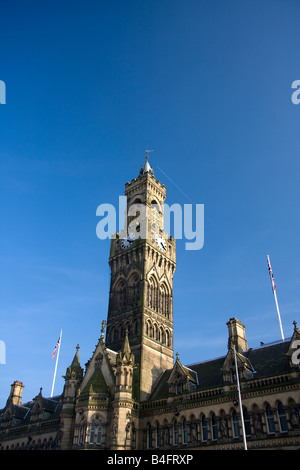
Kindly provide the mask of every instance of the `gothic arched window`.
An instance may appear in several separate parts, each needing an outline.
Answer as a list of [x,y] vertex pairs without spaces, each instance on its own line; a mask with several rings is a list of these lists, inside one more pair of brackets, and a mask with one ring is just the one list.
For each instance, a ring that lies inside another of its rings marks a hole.
[[217,419],[214,413],[213,412],[211,419],[212,432],[212,436],[213,440],[217,440],[218,438],[218,432]]
[[99,422],[97,432],[97,438],[96,442],[97,444],[101,444],[102,440],[102,422]]
[[93,419],[90,429],[90,444],[93,444],[94,443],[95,431],[95,422]]
[[183,444],[187,444],[188,442],[188,427],[186,419],[184,417],[182,424],[182,432],[183,440]]
[[281,402],[279,402],[277,407],[278,417],[280,425],[280,431],[283,432],[287,432],[288,430],[288,426],[287,422],[286,413],[283,406]]
[[179,439],[178,424],[176,420],[175,419],[173,426],[173,443],[174,445],[178,445],[179,443]]
[[156,428],[156,447],[160,447],[161,445],[161,432],[159,423],[157,423]]
[[244,423],[246,436],[250,436],[251,434],[251,427],[249,414],[247,408],[244,408],[243,411]]
[[268,404],[266,407],[266,413],[268,432],[270,434],[274,434],[275,432],[275,426],[274,415],[271,406]]
[[208,440],[208,432],[207,421],[205,416],[203,416],[201,422],[201,427],[202,441],[205,442]]
[[150,450],[151,449],[153,445],[152,440],[152,429],[150,423],[147,427],[147,446]]
[[235,410],[233,410],[232,414],[232,418],[233,436],[235,438],[239,438],[240,436],[240,430],[238,416]]

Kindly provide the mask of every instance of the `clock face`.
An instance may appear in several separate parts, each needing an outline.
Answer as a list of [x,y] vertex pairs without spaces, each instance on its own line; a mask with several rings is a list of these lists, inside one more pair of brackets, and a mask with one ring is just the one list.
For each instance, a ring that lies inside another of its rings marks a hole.
[[159,235],[158,234],[156,238],[156,242],[157,244],[159,249],[164,252],[167,250],[167,245],[165,239]]
[[130,234],[130,235],[123,239],[121,243],[121,245],[122,249],[126,249],[130,247],[132,244],[134,240],[133,235],[134,234]]

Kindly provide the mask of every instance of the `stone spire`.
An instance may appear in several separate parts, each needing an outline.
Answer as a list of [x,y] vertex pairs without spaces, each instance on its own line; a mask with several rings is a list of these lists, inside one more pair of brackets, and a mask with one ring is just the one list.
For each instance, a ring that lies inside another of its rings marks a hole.
[[74,356],[73,360],[71,364],[67,369],[66,374],[66,376],[64,376],[65,380],[70,379],[74,379],[81,380],[83,375],[83,370],[80,365],[79,355],[78,351],[80,348],[78,344],[77,344],[76,348],[76,352]]
[[134,364],[134,356],[131,351],[130,345],[128,337],[128,330],[126,330],[125,340],[124,341],[122,349],[118,354],[117,357],[117,363],[128,364]]
[[154,172],[152,168],[149,163],[149,157],[148,152],[150,152],[150,150],[146,150],[146,160],[144,166],[143,164],[140,171],[140,175],[142,176],[148,173],[152,176],[154,176]]

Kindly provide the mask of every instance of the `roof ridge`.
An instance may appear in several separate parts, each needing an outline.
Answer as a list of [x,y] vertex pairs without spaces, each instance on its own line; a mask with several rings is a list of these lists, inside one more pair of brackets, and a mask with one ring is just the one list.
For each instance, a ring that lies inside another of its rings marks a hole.
[[194,363],[186,365],[188,366],[183,366],[188,368],[189,368],[189,367],[201,364],[205,364],[204,363],[216,361],[224,358],[225,360],[226,356],[227,355],[223,355],[212,359],[209,359],[201,361]]
[[243,352],[247,352],[251,350],[254,350],[263,348],[275,345],[286,343],[291,341],[291,337],[287,338],[283,339],[285,340],[278,340],[268,343],[264,343],[258,346],[253,348],[250,348],[247,350]]

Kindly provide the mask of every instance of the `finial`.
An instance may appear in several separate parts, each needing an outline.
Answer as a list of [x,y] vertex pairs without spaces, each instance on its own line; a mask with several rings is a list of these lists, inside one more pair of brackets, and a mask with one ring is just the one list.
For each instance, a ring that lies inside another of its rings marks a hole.
[[76,347],[77,353],[80,348],[79,344],[78,343]]
[[146,160],[148,160],[149,156],[148,154],[149,152],[153,152],[153,150],[145,150],[146,154]]
[[142,165],[139,175],[143,176],[149,173],[152,176],[154,176],[154,174],[153,170],[150,165],[148,160],[149,158],[149,152],[151,152],[154,150],[148,150],[150,149],[146,150],[145,149],[146,155],[146,161],[144,165]]
[[297,324],[297,322],[295,321],[293,321],[294,329],[294,331],[298,331]]
[[106,322],[104,319],[102,322],[101,337],[104,337],[104,332],[106,324]]
[[176,356],[176,361],[179,361],[179,354],[177,351]]

